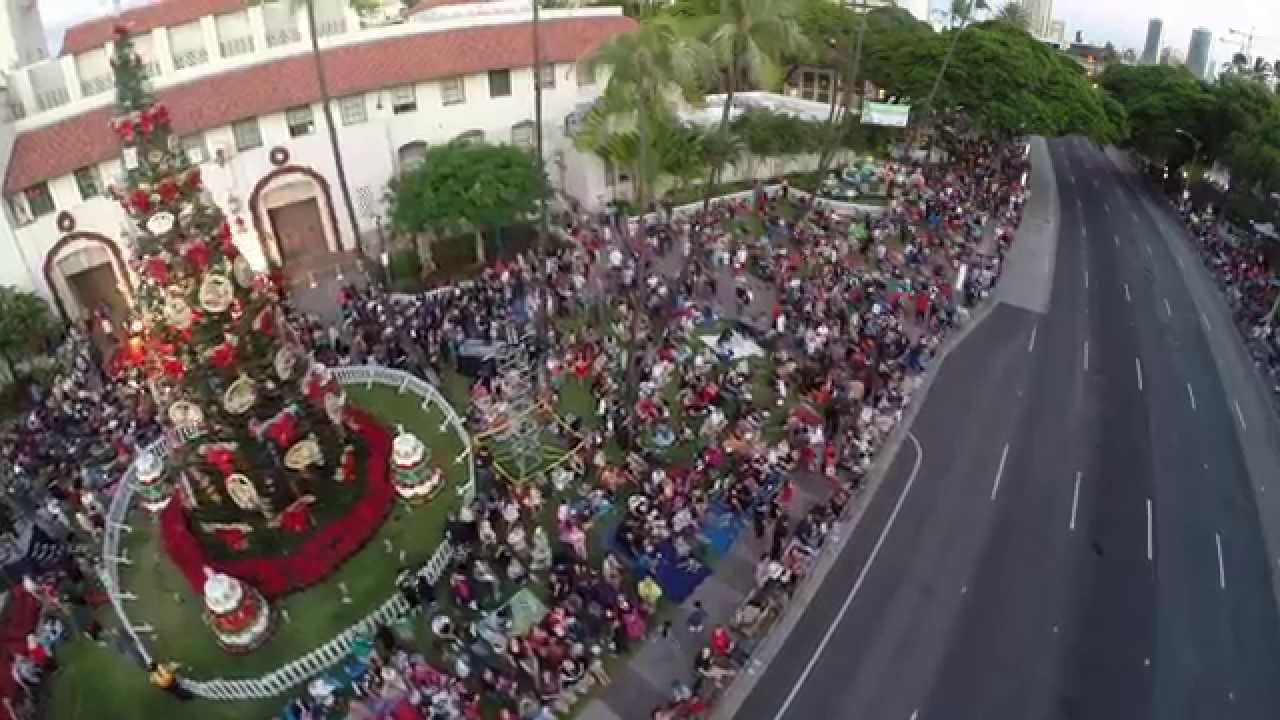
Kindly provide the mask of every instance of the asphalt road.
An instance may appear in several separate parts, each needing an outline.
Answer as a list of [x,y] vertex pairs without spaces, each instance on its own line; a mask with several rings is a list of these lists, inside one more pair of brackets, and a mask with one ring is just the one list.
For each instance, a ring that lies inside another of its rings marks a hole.
[[1274,718],[1280,715],[1280,630],[1254,498],[1235,433],[1238,420],[1210,355],[1205,328],[1139,186],[1100,151],[1080,139],[1050,143],[1061,209],[1050,305],[1043,314],[1001,303],[946,360],[906,443],[826,581],[735,717],[750,720],[928,719]]

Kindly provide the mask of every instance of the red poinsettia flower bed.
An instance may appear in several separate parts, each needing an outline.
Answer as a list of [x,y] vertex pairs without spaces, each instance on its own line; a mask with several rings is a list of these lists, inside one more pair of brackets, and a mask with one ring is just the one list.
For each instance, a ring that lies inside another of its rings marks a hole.
[[366,472],[367,486],[365,493],[346,514],[320,529],[287,557],[216,561],[207,556],[199,540],[190,529],[184,507],[179,501],[171,502],[161,514],[161,526],[165,548],[170,558],[184,575],[197,595],[202,593],[205,580],[203,568],[207,566],[247,582],[269,598],[275,598],[313,585],[324,579],[362,547],[376,532],[394,503],[395,493],[388,471],[391,435],[368,415],[351,407],[347,411],[355,432],[363,439],[367,452]]

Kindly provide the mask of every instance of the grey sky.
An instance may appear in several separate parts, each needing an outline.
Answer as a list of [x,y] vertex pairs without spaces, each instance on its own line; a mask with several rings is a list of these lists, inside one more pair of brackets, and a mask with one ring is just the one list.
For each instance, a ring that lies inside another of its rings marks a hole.
[[[1280,0],[1214,0],[1210,3],[1198,0],[1054,0],[1054,16],[1065,21],[1069,40],[1077,30],[1082,30],[1086,41],[1100,43],[1110,40],[1118,47],[1141,49],[1149,17],[1161,17],[1165,23],[1164,44],[1186,50],[1192,29],[1203,25],[1213,30],[1215,39],[1213,57],[1222,63],[1237,49],[1221,41],[1231,28],[1247,32],[1254,26],[1264,36],[1255,41],[1254,52],[1273,59],[1280,58]],[[81,19],[110,12],[113,0],[40,0],[42,14],[55,45],[61,39],[61,29]],[[930,0],[935,8],[949,7],[950,0]],[[1003,0],[991,0],[997,7]]]

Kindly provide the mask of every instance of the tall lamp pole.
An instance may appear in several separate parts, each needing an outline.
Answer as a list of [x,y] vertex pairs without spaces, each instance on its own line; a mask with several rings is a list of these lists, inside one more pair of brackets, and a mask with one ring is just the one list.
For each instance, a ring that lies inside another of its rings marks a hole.
[[535,85],[534,90],[536,141],[536,153],[540,175],[543,186],[539,195],[539,229],[538,248],[542,249],[549,232],[547,210],[547,194],[549,190],[545,181],[546,177],[543,132],[543,104],[541,74],[542,70],[539,24],[540,18],[540,0],[531,0],[532,12],[532,22],[531,26]]

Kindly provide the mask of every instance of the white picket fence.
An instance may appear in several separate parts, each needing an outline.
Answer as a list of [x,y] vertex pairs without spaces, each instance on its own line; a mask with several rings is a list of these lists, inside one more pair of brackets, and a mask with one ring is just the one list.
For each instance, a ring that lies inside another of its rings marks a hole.
[[[347,655],[358,636],[397,619],[410,609],[400,592],[394,592],[377,609],[336,636],[305,655],[259,678],[197,680],[182,678],[183,685],[196,696],[220,700],[256,700],[278,696],[336,665]],[[456,464],[466,463],[467,481],[457,490],[464,503],[471,503],[475,493],[475,473],[472,441],[461,418],[434,386],[406,372],[378,366],[333,368],[334,376],[342,386],[377,385],[395,388],[399,394],[409,392],[420,398],[422,410],[438,407],[445,417],[439,432],[451,430],[458,435],[465,450],[452,460]],[[121,624],[145,664],[153,659],[140,635],[151,630],[148,625],[134,625],[124,604],[134,596],[121,587],[118,566],[134,562],[121,554],[121,531],[130,532],[127,521],[135,493],[135,470],[131,467],[126,472],[108,509],[100,573],[103,584]],[[448,566],[453,554],[451,545],[442,539],[428,563],[428,574],[434,584]],[[162,457],[190,438],[183,433],[171,433],[144,449]]]

